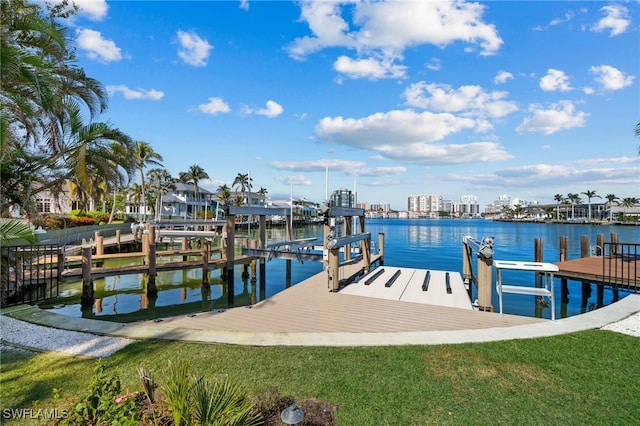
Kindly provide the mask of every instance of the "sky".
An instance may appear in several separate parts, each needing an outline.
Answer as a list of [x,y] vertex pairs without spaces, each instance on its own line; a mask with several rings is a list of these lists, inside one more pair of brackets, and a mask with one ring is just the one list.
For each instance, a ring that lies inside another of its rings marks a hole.
[[463,195],[476,195],[482,208],[504,194],[524,201],[554,204],[554,195],[595,191],[598,196],[640,197],[640,140],[633,131],[640,118],[640,1],[557,1],[364,1],[360,2],[212,1],[78,1],[80,12],[65,24],[76,44],[77,63],[103,84],[109,93],[109,109],[94,120],[109,122],[135,139],[147,142],[163,157],[163,165],[174,177],[196,163],[211,176],[199,186],[214,191],[221,185],[231,186],[238,173],[250,174],[255,191],[264,186],[273,200],[294,197],[322,203],[335,188],[355,190],[358,202],[389,203],[393,209],[406,210],[408,195],[438,195],[458,202]]

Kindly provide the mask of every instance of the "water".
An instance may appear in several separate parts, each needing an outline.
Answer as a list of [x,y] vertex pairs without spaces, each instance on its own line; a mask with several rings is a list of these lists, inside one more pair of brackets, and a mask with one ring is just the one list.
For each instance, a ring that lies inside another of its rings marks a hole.
[[[96,304],[83,310],[80,305],[81,286],[79,282],[64,283],[61,287],[62,298],[42,307],[61,314],[125,322],[163,317],[254,304],[322,271],[322,264],[315,262],[292,262],[291,279],[287,281],[285,260],[274,259],[266,263],[265,285],[242,276],[242,266],[236,267],[232,300],[220,276],[221,272],[213,269],[210,274],[210,291],[202,288],[201,269],[194,269],[159,273],[156,282],[158,290],[157,299],[146,296],[147,277],[141,274],[115,276],[94,280]],[[559,241],[561,236],[568,236],[568,259],[580,258],[580,240],[583,235],[589,236],[590,245],[596,245],[597,234],[603,234],[608,242],[612,233],[616,233],[620,243],[640,243],[640,228],[625,226],[605,226],[502,222],[478,220],[442,219],[438,220],[370,219],[366,221],[366,232],[372,233],[372,240],[376,245],[379,232],[385,235],[385,265],[462,272],[462,239],[468,235],[480,240],[484,237],[494,237],[494,259],[533,261],[534,239],[543,239],[543,261],[554,262],[559,260]],[[594,285],[585,287],[580,282],[568,281],[569,300],[561,301],[559,279],[555,280],[556,317],[572,316],[610,303],[617,297],[624,297],[627,293],[619,292],[617,296],[607,288],[599,301]],[[513,314],[550,318],[550,308],[540,309],[533,296],[509,294],[503,295],[503,312]],[[323,227],[315,225],[294,229],[294,238],[322,237]],[[533,275],[521,273],[509,277],[509,285],[532,285]],[[283,228],[274,228],[267,231],[267,241],[285,240]],[[498,297],[494,290],[492,306],[498,309]]]

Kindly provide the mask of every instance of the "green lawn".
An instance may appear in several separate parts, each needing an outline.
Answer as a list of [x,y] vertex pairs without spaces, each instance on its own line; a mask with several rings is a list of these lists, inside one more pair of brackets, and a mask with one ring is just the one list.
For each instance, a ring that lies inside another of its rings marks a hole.
[[[109,370],[121,377],[125,388],[140,390],[135,368],[142,365],[154,373],[161,383],[169,360],[187,359],[195,372],[210,377],[225,375],[240,383],[253,395],[275,392],[297,398],[314,397],[337,406],[336,417],[339,425],[501,424],[536,425],[639,424],[640,406],[637,402],[640,395],[640,338],[607,331],[595,330],[555,337],[474,344],[426,346],[336,348],[252,347],[161,342],[137,342],[107,359]],[[2,409],[15,408],[51,409],[67,407],[80,398],[91,378],[96,361],[44,353],[34,355],[4,354],[1,361],[0,384]],[[58,390],[58,399],[54,399],[54,388]],[[19,423],[3,420],[3,424]]]

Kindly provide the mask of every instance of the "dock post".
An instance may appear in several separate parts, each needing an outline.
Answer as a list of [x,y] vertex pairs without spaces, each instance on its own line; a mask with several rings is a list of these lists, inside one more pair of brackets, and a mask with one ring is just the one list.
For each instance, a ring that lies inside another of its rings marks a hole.
[[339,249],[328,249],[329,255],[327,272],[328,274],[328,287],[331,292],[337,292],[339,289]]
[[378,243],[380,259],[380,266],[384,266],[384,233],[379,233],[378,236]]
[[[591,283],[584,281],[582,283],[582,296],[581,313],[585,313],[587,309],[587,304],[592,292]],[[589,238],[586,234],[581,237],[581,258],[590,257],[589,242]]]
[[[561,318],[566,318],[569,299],[568,281],[565,277],[560,279],[561,289]],[[560,257],[559,261],[565,261],[569,259],[567,259],[568,247],[568,237],[563,236],[560,237],[559,246],[560,246],[559,251]]]
[[210,248],[210,242],[207,239],[202,246],[202,286],[209,286],[209,270]]
[[156,273],[156,264],[157,260],[156,253],[156,243],[152,243],[148,245],[148,253],[146,262],[148,266],[148,271],[150,278],[150,280],[152,276],[155,281]]
[[63,277],[63,273],[65,265],[65,251],[64,247],[59,247],[58,249],[57,266],[57,277],[58,281],[61,281]]
[[[187,237],[183,237],[182,239],[181,250],[184,251],[188,250],[188,239]],[[187,260],[187,255],[183,255],[183,259],[182,257],[183,262],[186,262]]]
[[[256,268],[256,259],[254,258],[251,262],[251,282],[255,284],[257,279]],[[251,248],[253,249],[257,249],[258,244],[258,240],[251,240]]]
[[226,218],[226,250],[224,251],[226,254],[226,278],[229,295],[231,295],[233,291],[234,281],[234,271],[235,249],[235,215],[228,214]]
[[[345,218],[345,236],[351,236],[353,233],[352,225],[353,223],[353,218],[352,216],[348,216],[346,217]],[[346,244],[344,247],[344,261],[347,261],[351,259],[351,244]]]
[[493,312],[493,308],[491,299],[492,293],[492,259],[488,259],[478,254],[477,260],[478,278],[478,308],[483,311]]
[[96,244],[96,255],[103,255],[104,253],[104,237],[101,235],[96,235],[96,240],[95,238]]
[[119,249],[121,242],[121,230],[119,229],[117,229],[115,235],[116,245],[118,248]]
[[596,251],[595,255],[598,256],[603,256],[604,254],[604,236],[603,234],[599,234],[597,235],[596,244]]
[[[540,238],[534,238],[534,262],[543,262],[543,240]],[[535,283],[535,288],[542,288],[542,275],[536,272]],[[536,296],[536,302],[539,302],[543,300],[543,296]]]
[[619,242],[617,233],[611,233],[610,238],[611,245],[610,246],[610,253],[608,254],[615,256],[618,254],[618,244]]
[[82,247],[82,287],[81,306],[92,306],[94,302],[94,295],[93,282],[91,278],[92,262],[92,247],[86,245]]

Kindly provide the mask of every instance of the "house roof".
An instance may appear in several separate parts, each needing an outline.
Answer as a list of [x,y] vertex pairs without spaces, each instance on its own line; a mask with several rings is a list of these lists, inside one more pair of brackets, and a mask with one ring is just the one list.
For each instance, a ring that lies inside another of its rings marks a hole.
[[[193,183],[188,183],[176,182],[175,184],[175,188],[176,188],[174,192],[195,192],[195,187]],[[213,193],[199,186],[198,188],[198,192],[203,195],[207,194],[211,194]]]

